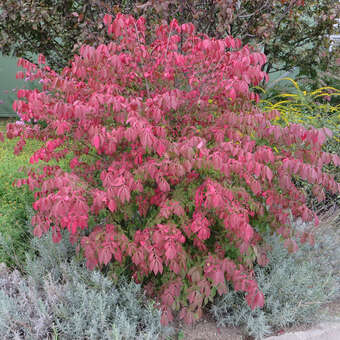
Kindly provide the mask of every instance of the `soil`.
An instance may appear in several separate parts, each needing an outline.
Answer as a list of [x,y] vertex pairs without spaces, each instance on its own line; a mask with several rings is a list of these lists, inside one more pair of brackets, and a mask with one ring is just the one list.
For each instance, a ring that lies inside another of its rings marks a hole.
[[[244,336],[241,330],[236,328],[217,327],[216,323],[209,319],[205,318],[194,326],[192,327],[186,326],[182,328],[182,340],[248,340],[246,336]],[[179,336],[178,339],[181,339]]]

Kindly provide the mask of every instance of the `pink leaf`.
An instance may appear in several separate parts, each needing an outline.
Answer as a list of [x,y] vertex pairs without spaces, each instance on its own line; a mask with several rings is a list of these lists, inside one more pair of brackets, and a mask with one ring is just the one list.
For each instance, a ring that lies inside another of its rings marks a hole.
[[198,235],[198,237],[203,241],[209,239],[210,235],[210,229],[205,227],[203,227],[199,230]]
[[105,14],[103,20],[104,24],[107,26],[111,24],[112,22],[112,16],[107,14]]
[[39,238],[42,236],[43,232],[40,226],[41,225],[37,225],[34,229],[33,233],[34,235],[35,236]]
[[222,270],[216,270],[211,273],[211,277],[215,286],[216,286],[221,283],[224,284],[225,282],[224,274]]
[[176,256],[176,249],[175,245],[171,242],[167,242],[165,245],[166,250],[165,254],[167,259],[170,260],[174,259]]
[[109,200],[108,207],[111,212],[114,212],[117,208],[117,206],[115,200]]
[[130,192],[129,188],[125,185],[121,186],[118,192],[118,196],[122,203],[131,201],[130,200]]
[[271,182],[271,181],[273,177],[273,175],[271,169],[267,166],[264,167],[265,171],[265,174],[269,182]]
[[170,191],[170,186],[168,182],[162,177],[160,177],[157,183],[158,183],[159,188],[162,192],[166,192]]
[[104,263],[102,264],[106,265],[111,261],[112,255],[112,254],[109,247],[105,247],[98,251],[98,257],[99,263]]
[[159,156],[162,157],[164,154],[166,150],[165,145],[160,141],[157,142],[156,150]]
[[45,64],[46,63],[45,56],[41,54],[39,54],[38,57],[38,63],[41,64]]
[[97,135],[95,135],[93,139],[93,144],[96,149],[98,149],[100,146],[100,137]]
[[163,266],[160,257],[159,257],[153,253],[151,253],[149,257],[150,269],[155,273],[153,274],[157,275],[157,273],[162,273],[163,271]]
[[236,92],[234,88],[231,88],[228,92],[227,96],[233,101],[236,99]]
[[243,228],[242,233],[243,231],[243,237],[244,241],[248,243],[253,237],[254,234],[253,229],[249,224],[245,223],[244,225],[243,223]]
[[119,187],[125,184],[125,180],[123,176],[118,176],[120,177],[115,178],[110,184],[115,187]]
[[261,308],[263,307],[265,302],[263,293],[261,292],[257,289],[256,293],[254,294],[248,293],[246,297],[246,300],[248,304],[253,310],[257,307]]

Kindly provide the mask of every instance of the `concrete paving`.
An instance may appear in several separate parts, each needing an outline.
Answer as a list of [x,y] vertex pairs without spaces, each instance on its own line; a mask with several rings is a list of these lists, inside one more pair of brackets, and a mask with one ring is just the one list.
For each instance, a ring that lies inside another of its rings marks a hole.
[[288,333],[278,336],[272,336],[264,339],[267,340],[340,340],[340,322],[323,322],[312,328],[308,330]]

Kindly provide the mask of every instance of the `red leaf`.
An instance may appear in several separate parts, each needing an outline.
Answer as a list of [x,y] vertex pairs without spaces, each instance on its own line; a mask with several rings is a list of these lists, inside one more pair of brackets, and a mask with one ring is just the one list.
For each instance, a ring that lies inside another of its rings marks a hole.
[[242,230],[243,236],[244,241],[248,243],[250,242],[250,241],[253,237],[254,233],[253,229],[249,224],[245,223],[241,226],[243,226]]
[[173,315],[170,309],[171,308],[167,308],[162,310],[161,323],[163,326],[167,326],[169,323],[173,321]]
[[22,71],[18,71],[16,74],[16,79],[24,79],[25,77],[25,73]]
[[175,94],[172,93],[170,96],[170,108],[174,110],[176,110],[178,106],[179,105],[178,100]]
[[132,260],[135,265],[138,265],[144,261],[144,254],[143,250],[138,248],[138,250],[137,248],[132,256]]
[[193,312],[186,308],[182,308],[182,309],[179,315],[179,318],[184,320],[184,323],[188,325],[192,325],[197,319],[194,314]]
[[169,218],[170,215],[171,217],[172,212],[172,208],[170,206],[166,205],[164,206],[160,209],[160,211],[159,215],[162,217],[167,218],[165,219]]
[[73,169],[80,164],[77,157],[73,158],[70,162],[70,168]]
[[185,215],[185,211],[184,210],[180,204],[179,202],[175,202],[175,204],[173,206],[173,210],[175,215],[179,216],[183,216]]
[[49,141],[46,143],[46,147],[49,152],[51,152],[55,149],[55,145],[54,141]]
[[52,237],[53,242],[55,243],[59,243],[61,241],[62,237],[60,231],[61,230],[53,230]]
[[39,54],[38,57],[38,63],[41,64],[45,64],[46,63],[45,58],[45,56],[41,54]]
[[263,293],[257,289],[255,294],[248,293],[246,297],[246,300],[248,304],[253,310],[257,307],[261,308],[263,307],[265,302]]
[[201,269],[200,269],[197,267],[192,267],[189,271],[187,275],[188,275],[189,278],[190,276],[191,282],[196,283],[200,281],[201,277]]
[[163,192],[169,192],[170,190],[170,186],[168,182],[162,177],[159,177],[159,178],[157,182],[158,185],[160,190]]
[[151,148],[153,144],[153,142],[155,138],[150,128],[147,128],[140,132],[139,137],[140,135],[140,140],[143,147],[149,147]]
[[180,268],[179,264],[175,261],[171,261],[169,265],[169,267],[174,273],[178,275],[180,272]]
[[34,228],[33,232],[34,236],[38,237],[39,239],[43,234],[43,232],[40,225],[38,225]]
[[198,237],[203,241],[209,239],[210,235],[210,229],[205,227],[204,227],[200,229],[198,233]]
[[227,95],[233,102],[236,98],[236,92],[234,88],[232,88],[228,91]]
[[255,162],[255,167],[254,171],[255,175],[259,178],[261,174],[261,164],[257,162]]

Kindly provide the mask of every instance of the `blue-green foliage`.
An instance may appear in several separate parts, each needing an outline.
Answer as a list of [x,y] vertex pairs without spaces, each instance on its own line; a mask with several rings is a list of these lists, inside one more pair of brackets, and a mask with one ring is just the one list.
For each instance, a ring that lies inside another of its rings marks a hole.
[[97,271],[88,271],[80,257],[76,256],[74,247],[64,237],[60,244],[52,243],[51,234],[47,234],[40,239],[32,239],[32,252],[27,257],[25,269],[26,275],[22,276],[17,270],[10,272],[4,265],[0,269],[0,339],[58,339],[69,340],[82,339],[157,339],[161,333],[160,312],[144,296],[139,285],[121,278],[117,285]]

